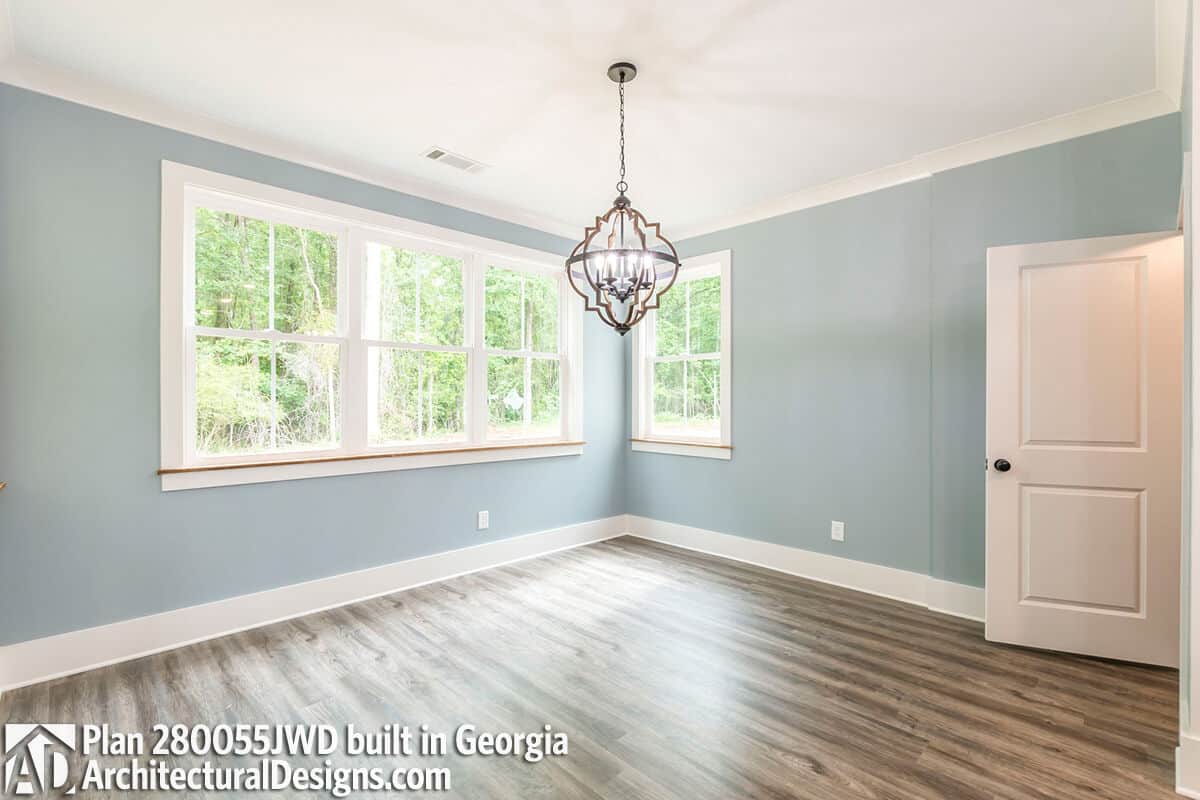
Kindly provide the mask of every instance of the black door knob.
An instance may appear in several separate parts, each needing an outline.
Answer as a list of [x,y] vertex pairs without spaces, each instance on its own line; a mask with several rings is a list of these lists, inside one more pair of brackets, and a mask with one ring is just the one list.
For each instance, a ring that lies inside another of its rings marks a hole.
[[995,460],[993,463],[994,469],[999,472],[1006,472],[1011,469],[1011,465],[1008,460],[1001,458]]

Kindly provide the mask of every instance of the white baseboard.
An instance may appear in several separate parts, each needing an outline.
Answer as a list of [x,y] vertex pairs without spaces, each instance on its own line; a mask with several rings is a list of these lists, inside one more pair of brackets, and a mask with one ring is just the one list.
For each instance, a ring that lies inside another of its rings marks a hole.
[[1188,733],[1180,733],[1180,743],[1175,752],[1176,774],[1176,792],[1183,796],[1200,800],[1200,739]]
[[171,611],[0,647],[0,692],[112,664],[465,574],[627,534],[760,566],[790,574],[927,607],[935,611],[980,620],[984,611],[983,589],[935,579],[922,574],[632,515],[617,516],[515,537]]
[[926,604],[929,609],[937,612],[979,621],[985,621],[985,594],[983,588],[942,580],[929,576],[927,580],[927,591]]
[[493,567],[619,536],[626,532],[624,514],[612,517],[515,537],[171,611],[0,647],[0,691],[28,685],[217,637]]
[[984,616],[984,589],[936,579],[927,575],[762,541],[628,514],[627,530],[635,536],[759,566],[785,573],[922,606],[934,611],[981,621]]

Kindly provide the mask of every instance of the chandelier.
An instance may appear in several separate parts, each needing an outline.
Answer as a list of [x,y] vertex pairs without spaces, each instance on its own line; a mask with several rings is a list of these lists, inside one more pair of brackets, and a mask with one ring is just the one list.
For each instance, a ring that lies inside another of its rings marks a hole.
[[680,264],[674,245],[660,234],[659,223],[649,223],[644,215],[632,206],[625,193],[628,187],[625,178],[625,84],[636,78],[637,68],[629,62],[618,62],[608,68],[608,77],[618,84],[620,147],[618,194],[611,208],[585,229],[583,241],[577,244],[566,261],[567,277],[574,291],[584,298],[586,310],[595,311],[602,321],[623,335],[659,305],[659,298],[674,284]]

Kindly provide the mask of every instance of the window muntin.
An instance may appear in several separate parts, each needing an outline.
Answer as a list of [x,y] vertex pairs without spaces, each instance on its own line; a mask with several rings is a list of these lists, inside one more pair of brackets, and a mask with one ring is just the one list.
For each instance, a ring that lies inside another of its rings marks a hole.
[[[183,377],[180,385],[183,414],[178,446],[166,446],[176,425],[164,393],[164,467],[263,461],[295,454],[314,457],[411,451],[437,451],[438,447],[566,440],[569,429],[567,391],[577,404],[578,370],[567,370],[568,360],[578,358],[578,321],[569,322],[560,301],[562,277],[556,257],[531,262],[476,247],[488,241],[449,232],[446,242],[425,238],[425,232],[442,230],[412,223],[422,236],[413,238],[398,225],[394,231],[375,227],[383,216],[364,211],[373,223],[363,223],[186,184],[180,187],[182,213]],[[484,347],[485,277],[489,268],[503,271],[526,295],[513,308],[525,317],[507,333],[512,348]],[[488,361],[501,356],[519,362],[521,413],[514,421],[509,403],[503,424],[489,434]],[[290,193],[263,186],[266,196]],[[164,381],[171,361],[164,350]],[[497,252],[519,249],[497,243]]]
[[729,256],[727,252],[685,260],[674,286],[660,298],[660,304],[634,332],[634,439],[722,446],[729,446],[729,279]]

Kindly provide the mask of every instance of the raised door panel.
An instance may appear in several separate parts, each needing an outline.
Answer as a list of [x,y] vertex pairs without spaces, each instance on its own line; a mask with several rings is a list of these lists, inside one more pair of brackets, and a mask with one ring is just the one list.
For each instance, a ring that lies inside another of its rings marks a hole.
[[1144,259],[1102,262],[1079,262],[1022,268],[1022,445],[1137,447],[1143,446],[1144,347]]
[[1142,596],[1145,540],[1145,514],[1141,491],[1022,485],[1021,545],[1021,602],[1070,608],[1087,612],[1139,614],[1143,608]]

